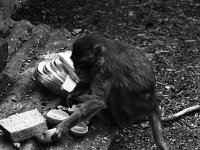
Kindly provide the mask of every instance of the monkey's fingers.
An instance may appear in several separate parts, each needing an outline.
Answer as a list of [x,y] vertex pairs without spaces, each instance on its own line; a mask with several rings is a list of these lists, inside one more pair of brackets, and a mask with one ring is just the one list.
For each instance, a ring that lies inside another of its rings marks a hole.
[[53,137],[51,137],[53,141],[58,141],[61,137],[61,133],[58,127],[57,126],[56,131],[52,136]]

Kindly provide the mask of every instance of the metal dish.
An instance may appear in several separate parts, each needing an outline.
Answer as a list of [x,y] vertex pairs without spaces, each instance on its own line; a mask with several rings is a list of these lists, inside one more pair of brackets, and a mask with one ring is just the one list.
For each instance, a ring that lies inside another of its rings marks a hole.
[[50,61],[48,61],[45,66],[46,70],[47,70],[47,74],[50,78],[51,81],[52,79],[52,81],[57,83],[57,84],[61,86],[64,82],[64,80],[63,80],[52,70],[50,65]]
[[55,77],[50,73],[52,72],[48,72],[48,70],[46,75],[43,70],[44,70],[45,67],[47,62],[44,62],[44,61],[40,63],[34,73],[35,79],[36,79],[42,84],[50,90],[55,93],[62,96],[66,96],[68,93],[67,91],[61,90],[61,86],[63,82],[62,83]]
[[47,62],[44,61],[40,62],[37,68],[35,73],[37,73],[39,75],[43,75],[44,73],[43,74],[43,69],[46,63]]
[[65,78],[66,78],[69,73],[68,74],[68,70],[67,70],[59,59],[58,57],[56,60],[55,58],[54,64],[56,68],[60,71]]
[[65,56],[60,54],[59,57],[60,62],[62,63],[64,68],[68,71],[68,75],[69,74],[71,79],[75,81],[77,83],[80,81],[78,77],[75,73],[75,72],[74,68],[69,64],[71,63],[68,63],[67,59],[64,57]]
[[77,82],[78,83],[79,82],[79,78],[78,77],[74,72],[73,64],[70,58],[70,54],[72,53],[67,52],[67,56],[66,54],[59,54],[58,57],[52,60],[44,61],[40,62],[37,68],[36,70],[35,68],[34,76],[38,81],[46,87],[53,92],[62,96],[65,96],[75,88]]
[[66,77],[60,72],[58,68],[56,68],[54,64],[55,64],[55,60],[53,60],[50,62],[50,66],[51,68],[62,81],[64,82]]
[[39,75],[36,73],[35,72],[35,76],[37,80],[47,88],[52,91],[52,92],[62,96],[66,96],[68,93],[67,91],[61,90],[60,85],[56,84],[58,83],[52,82],[52,80],[50,80],[49,76],[45,74],[41,75]]

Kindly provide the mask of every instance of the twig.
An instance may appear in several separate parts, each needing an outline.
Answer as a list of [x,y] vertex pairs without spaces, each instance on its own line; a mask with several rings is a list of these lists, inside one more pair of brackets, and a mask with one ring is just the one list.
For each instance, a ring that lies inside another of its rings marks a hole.
[[161,117],[161,120],[165,122],[174,120],[182,116],[196,111],[200,110],[200,105],[194,105],[196,106],[192,106],[185,109],[179,112],[172,115],[170,115],[166,117]]
[[186,15],[182,14],[181,13],[180,17],[183,17],[187,19],[187,20],[191,20],[195,22],[199,22],[200,21],[191,17],[187,17]]
[[148,5],[152,5],[150,4],[154,3],[154,0],[151,0],[147,2],[139,5],[136,5],[136,7],[143,7]]
[[194,40],[190,39],[192,40],[186,40],[183,42],[190,43],[197,42],[199,40]]
[[158,82],[155,83],[166,86],[167,84],[156,81]]

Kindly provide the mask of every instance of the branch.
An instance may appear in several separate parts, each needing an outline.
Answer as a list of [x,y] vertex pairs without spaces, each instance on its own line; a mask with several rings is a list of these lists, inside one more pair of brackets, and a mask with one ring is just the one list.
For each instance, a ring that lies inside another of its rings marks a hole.
[[200,105],[194,105],[196,106],[192,106],[181,111],[172,115],[170,115],[166,117],[161,117],[161,119],[163,122],[172,121],[176,119],[180,118],[180,117],[190,113],[196,112],[196,111],[200,110]]

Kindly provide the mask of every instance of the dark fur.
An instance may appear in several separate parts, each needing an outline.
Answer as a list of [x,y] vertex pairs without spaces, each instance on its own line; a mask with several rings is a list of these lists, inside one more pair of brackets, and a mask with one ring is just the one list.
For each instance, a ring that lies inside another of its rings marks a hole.
[[70,94],[69,98],[77,98],[80,103],[80,109],[69,118],[62,122],[58,127],[57,134],[66,133],[68,129],[79,121],[88,120],[99,112],[105,111],[109,112],[113,119],[120,125],[125,122],[139,119],[147,116],[152,124],[154,138],[161,150],[168,150],[163,140],[162,134],[162,130],[160,121],[159,104],[155,95],[155,76],[151,64],[140,49],[135,48],[131,45],[94,35],[90,35],[79,39],[73,44],[73,49],[71,59],[73,60],[76,73],[79,77],[80,81],[74,91]]

